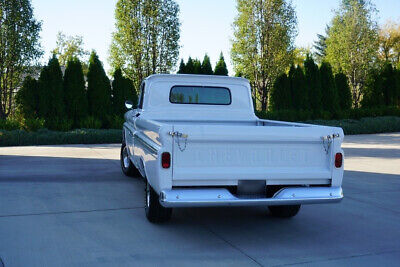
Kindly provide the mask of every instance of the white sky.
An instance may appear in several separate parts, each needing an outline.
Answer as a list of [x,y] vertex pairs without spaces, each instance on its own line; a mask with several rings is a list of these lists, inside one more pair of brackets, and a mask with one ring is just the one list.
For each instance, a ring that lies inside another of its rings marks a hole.
[[[41,35],[43,47],[46,53],[43,59],[45,63],[50,56],[50,51],[55,47],[57,31],[61,31],[68,35],[82,35],[85,43],[85,49],[89,50],[96,49],[107,71],[110,67],[107,61],[111,35],[114,29],[114,10],[117,0],[32,0],[34,8],[35,17],[43,22],[43,26]],[[202,59],[205,53],[209,55],[214,66],[222,50],[228,65],[229,73],[233,74],[229,55],[232,35],[232,25],[236,12],[236,0],[177,0],[181,10],[180,19],[182,23],[181,30],[181,41],[180,58],[187,60],[189,55],[196,58]],[[292,0],[297,12],[299,34],[296,40],[296,46],[311,46],[316,38],[316,33],[323,33],[326,25],[332,17],[332,10],[338,7],[340,0]],[[382,23],[389,19],[398,21],[400,17],[400,0],[373,0],[379,12],[379,22]]]

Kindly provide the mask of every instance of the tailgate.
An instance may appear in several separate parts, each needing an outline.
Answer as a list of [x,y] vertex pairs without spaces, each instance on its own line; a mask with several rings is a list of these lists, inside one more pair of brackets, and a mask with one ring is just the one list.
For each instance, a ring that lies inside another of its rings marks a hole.
[[176,185],[186,185],[178,181],[196,181],[205,184],[237,184],[237,180],[266,180],[268,184],[298,184],[328,183],[332,175],[332,149],[328,149],[327,143],[323,144],[321,137],[334,134],[333,128],[309,126],[300,127],[286,126],[239,126],[205,125],[196,126],[192,125],[174,125],[174,132],[184,134],[180,136],[175,134],[173,145],[173,179]]

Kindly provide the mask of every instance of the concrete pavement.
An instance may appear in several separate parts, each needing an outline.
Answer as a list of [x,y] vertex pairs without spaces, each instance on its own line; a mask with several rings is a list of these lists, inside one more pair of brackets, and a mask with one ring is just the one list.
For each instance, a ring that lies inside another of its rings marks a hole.
[[161,225],[148,224],[144,214],[144,200],[143,183],[140,179],[124,177],[119,168],[119,145],[89,145],[18,147],[0,148],[0,265],[9,266],[168,266],[278,266],[286,265],[315,266],[349,265],[358,266],[400,266],[400,133],[392,134],[347,136],[343,146],[346,154],[344,188],[345,198],[340,204],[303,206],[298,216],[289,220],[278,219],[270,216],[266,208],[217,208],[175,209],[171,222]]

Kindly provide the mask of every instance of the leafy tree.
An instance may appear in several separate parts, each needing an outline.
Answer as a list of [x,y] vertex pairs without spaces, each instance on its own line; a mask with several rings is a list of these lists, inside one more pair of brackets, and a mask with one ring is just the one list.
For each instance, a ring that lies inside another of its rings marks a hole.
[[290,87],[292,98],[292,108],[293,108],[297,110],[309,110],[310,108],[308,101],[309,98],[308,93],[307,86],[303,69],[300,65],[296,67],[292,66],[289,72]]
[[45,124],[48,128],[53,129],[59,129],[61,121],[65,121],[65,107],[64,102],[63,83],[63,79],[61,69],[58,60],[54,54],[47,66],[43,67],[39,79],[39,100],[38,111],[40,118],[45,119]]
[[309,105],[310,109],[317,113],[321,111],[322,109],[321,81],[319,70],[313,59],[310,55],[308,55],[305,62],[304,63],[305,75],[306,83],[308,87],[308,95]]
[[233,25],[234,35],[231,52],[233,64],[236,73],[241,73],[250,80],[253,90],[253,97],[257,98],[261,103],[262,112],[267,110],[268,96],[276,78],[285,71],[292,61],[292,56],[294,48],[294,39],[297,34],[296,26],[297,21],[294,9],[291,2],[283,0],[237,0],[238,15],[235,19]]
[[138,101],[138,97],[134,88],[133,83],[130,79],[123,77],[122,72],[119,68],[114,73],[112,85],[112,96],[113,94],[112,102],[114,114],[119,116],[123,116],[126,111],[124,104],[126,100],[131,100],[135,105]]
[[67,117],[73,122],[73,127],[80,127],[82,120],[86,118],[88,114],[88,105],[86,93],[85,82],[82,65],[78,58],[70,58],[67,64],[64,75],[64,83],[63,83],[66,112]]
[[200,61],[201,60],[195,59],[193,61],[193,73],[196,74],[202,74],[202,65]]
[[395,66],[400,67],[400,24],[397,24],[389,20],[379,31],[379,56],[380,60],[386,62],[391,63]]
[[179,53],[180,24],[178,16],[179,14],[179,5],[173,0],[118,0],[115,12],[116,23],[115,24],[116,30],[113,34],[113,38],[110,50],[110,64],[114,69],[121,68],[122,72],[134,82],[135,88],[138,88],[143,78],[151,74],[158,73],[167,73],[173,69],[176,64]]
[[311,49],[308,47],[298,47],[294,49],[293,54],[293,61],[296,66],[303,66],[305,59],[306,61],[307,55],[311,54]]
[[332,68],[330,64],[324,61],[321,65],[319,70],[321,79],[322,99],[323,109],[330,112],[330,114],[337,114],[339,107],[339,101],[334,76],[332,70]]
[[271,91],[270,103],[270,107],[272,111],[283,110],[292,108],[292,101],[291,103],[292,98],[290,85],[290,81],[285,73],[283,73],[277,78]]
[[378,48],[378,30],[377,23],[372,16],[377,12],[369,0],[343,0],[330,25],[329,34],[326,40],[326,61],[331,64],[335,72],[342,70],[347,77],[352,91],[353,102],[355,107],[359,106],[367,77],[369,72],[373,65]]
[[94,50],[91,54],[89,61],[89,68],[87,78],[88,86],[87,91],[89,111],[90,115],[97,119],[101,120],[104,128],[108,125],[107,117],[111,112],[111,89],[110,82],[96,53]]
[[83,44],[84,45],[82,36],[67,36],[61,32],[58,32],[57,36],[56,47],[52,52],[54,54],[58,56],[59,61],[61,66],[66,66],[68,62],[71,58],[77,58],[81,60],[83,56],[85,56],[89,55],[89,52],[83,48]]
[[189,74],[194,74],[195,69],[194,68],[194,62],[190,56],[189,55],[188,61],[187,61],[185,70],[186,72],[184,73]]
[[14,112],[14,92],[21,84],[24,73],[29,66],[43,54],[40,48],[39,35],[41,28],[41,23],[36,20],[33,15],[33,11],[30,0],[8,1],[1,0],[0,3],[0,119],[4,119]]
[[205,53],[201,67],[201,73],[205,75],[213,75],[214,72],[213,72],[209,56],[206,54]]
[[224,59],[223,53],[221,51],[220,56],[218,62],[216,64],[214,72],[214,75],[217,75],[228,76],[228,71],[227,66]]
[[350,89],[347,78],[342,72],[340,72],[335,75],[335,84],[337,89],[338,95],[339,105],[342,110],[347,110],[351,108],[352,104],[352,98]]
[[20,109],[24,118],[27,119],[33,119],[37,118],[38,114],[39,91],[39,86],[38,81],[31,77],[32,76],[27,76],[24,80],[23,85],[17,93],[16,102]]
[[185,63],[183,59],[181,59],[181,60],[178,72],[176,73],[181,74],[185,74],[186,72],[186,68],[185,70],[186,66]]

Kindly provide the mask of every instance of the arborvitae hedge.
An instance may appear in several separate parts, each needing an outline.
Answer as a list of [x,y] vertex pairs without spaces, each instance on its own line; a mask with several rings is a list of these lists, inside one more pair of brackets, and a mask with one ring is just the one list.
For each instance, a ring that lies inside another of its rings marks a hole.
[[323,110],[328,111],[332,114],[337,114],[339,107],[338,93],[337,92],[335,81],[332,71],[332,67],[329,63],[323,62],[321,65],[319,70],[321,79],[322,98]]
[[181,74],[185,74],[186,72],[185,66],[186,68],[186,66],[183,59],[181,59],[181,60],[178,72],[176,73]]
[[335,77],[335,84],[337,89],[339,105],[341,110],[347,110],[351,108],[352,104],[352,99],[351,92],[347,79],[346,75],[340,72],[341,73],[336,74]]
[[362,103],[362,107],[392,106],[398,106],[400,103],[400,71],[395,69],[391,64],[385,64],[382,69],[375,69],[371,71],[367,85],[366,91]]
[[304,63],[305,75],[306,83],[308,87],[308,99],[310,107],[311,111],[312,110],[316,113],[320,112],[322,109],[322,104],[321,85],[321,81],[318,67],[315,63],[313,59],[310,55],[307,55],[307,57]]
[[228,76],[228,71],[227,66],[225,62],[224,57],[221,51],[220,56],[220,57],[217,63],[216,64],[214,72],[214,75],[217,75]]
[[209,56],[206,53],[203,59],[202,66],[201,64],[202,74],[205,75],[213,75],[214,72],[213,72]]
[[202,66],[200,60],[196,59],[194,59],[193,62],[193,72],[190,74],[202,74]]
[[123,77],[121,69],[117,69],[114,73],[112,85],[112,96],[113,94],[112,102],[113,110],[114,114],[122,117],[126,111],[125,105],[124,104],[126,100],[131,100],[135,105],[138,101],[136,90],[134,88],[133,83],[130,79]]
[[310,106],[308,101],[309,97],[308,93],[308,89],[305,78],[303,69],[299,66],[295,68],[293,67],[292,67],[289,73],[290,85],[291,83],[292,107],[296,110],[310,110]]
[[291,109],[292,107],[291,99],[292,99],[291,93],[290,82],[286,74],[284,73],[279,76],[275,82],[271,92],[270,101],[270,103],[272,110],[278,110]]
[[18,92],[16,98],[16,102],[22,114],[25,119],[33,119],[38,117],[38,113],[39,107],[38,108],[39,100],[39,85],[38,81],[29,76],[28,75],[25,79],[21,88]]
[[89,64],[89,68],[87,77],[88,85],[87,92],[88,96],[89,112],[94,118],[101,120],[103,127],[108,127],[109,123],[109,117],[111,113],[111,87],[110,82],[96,53],[92,52],[90,57]]
[[70,127],[67,122],[65,116],[65,110],[63,88],[63,78],[58,59],[54,55],[49,61],[48,65],[43,68],[40,75],[39,80],[39,103],[38,107],[39,111],[39,117],[45,120],[45,125],[50,129],[65,129]]
[[73,121],[73,127],[80,127],[82,120],[88,116],[88,103],[86,93],[84,76],[81,62],[76,58],[72,58],[68,60],[67,66],[65,70],[64,77],[64,98],[66,106],[66,114],[69,119]]
[[189,57],[187,63],[186,62],[185,73],[188,74],[193,74],[194,72],[194,63],[191,57]]

